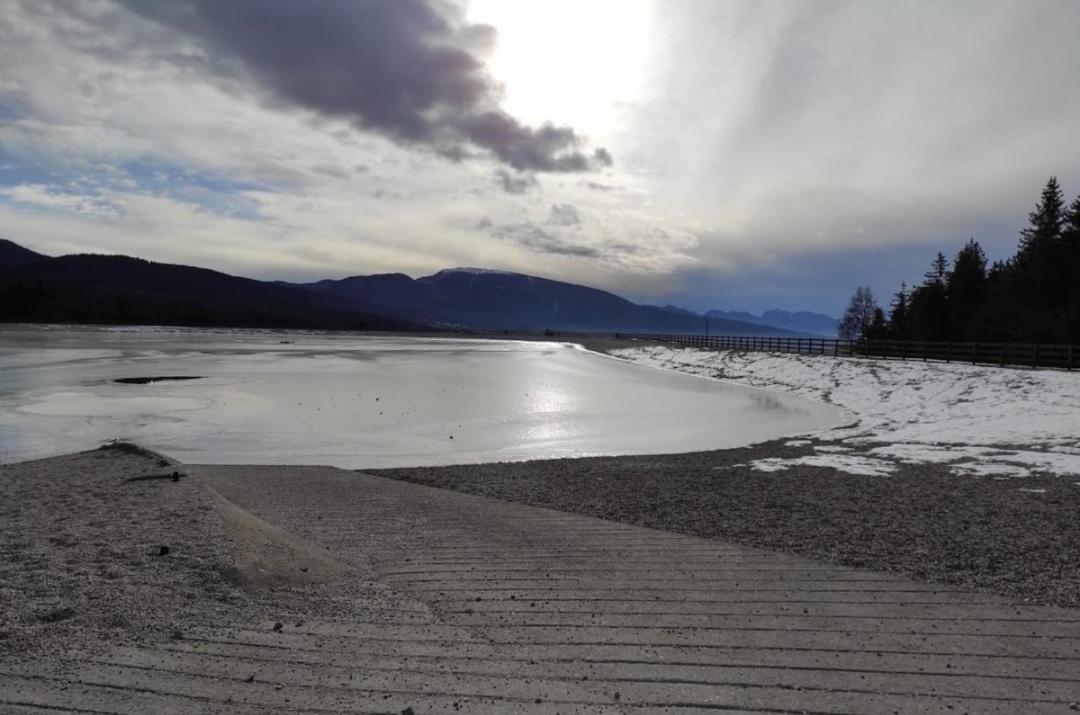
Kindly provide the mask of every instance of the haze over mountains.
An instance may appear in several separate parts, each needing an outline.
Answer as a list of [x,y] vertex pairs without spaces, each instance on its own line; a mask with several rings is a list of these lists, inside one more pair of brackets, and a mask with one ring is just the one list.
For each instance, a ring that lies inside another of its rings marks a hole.
[[[0,322],[71,322],[333,328],[337,329],[402,330],[441,329],[594,332],[646,332],[703,333],[705,317],[689,312],[636,304],[614,294],[589,287],[520,274],[473,268],[454,268],[416,279],[400,274],[360,276],[302,284],[253,280],[198,267],[156,263],[133,257],[82,254],[56,257],[44,256],[12,242],[0,239]],[[773,311],[760,318],[746,314],[743,319],[710,314],[707,329],[714,334],[743,335],[787,335],[814,332],[789,319],[786,327],[764,321]]]

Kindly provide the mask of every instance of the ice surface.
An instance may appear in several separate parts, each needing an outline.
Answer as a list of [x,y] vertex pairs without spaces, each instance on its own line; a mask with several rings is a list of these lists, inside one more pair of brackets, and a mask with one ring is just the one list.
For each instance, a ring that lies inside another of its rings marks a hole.
[[947,464],[956,474],[988,474],[1026,476],[1036,473],[1080,475],[1080,373],[1046,370],[1005,369],[964,364],[925,363],[920,361],[889,361],[773,353],[685,349],[653,346],[616,351],[617,356],[646,364],[826,401],[849,410],[855,417],[850,425],[820,431],[816,436],[860,450],[867,458],[914,464],[927,463]]
[[[52,329],[0,327],[0,461],[12,461],[96,447],[109,439],[129,439],[189,462],[327,464],[350,468],[427,465],[606,454],[667,453],[738,446],[838,425],[852,419],[841,410],[818,402],[635,365],[558,343],[361,337],[298,332],[161,329]],[[196,380],[135,385],[114,383],[120,377],[201,376]]]

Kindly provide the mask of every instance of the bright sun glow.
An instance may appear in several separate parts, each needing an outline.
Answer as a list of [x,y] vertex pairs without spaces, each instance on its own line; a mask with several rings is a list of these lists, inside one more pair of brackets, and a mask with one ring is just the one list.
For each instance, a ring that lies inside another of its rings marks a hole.
[[650,0],[472,0],[468,14],[471,21],[490,24],[498,30],[498,44],[490,63],[493,76],[505,86],[505,110],[533,124],[549,121],[572,126],[597,142],[612,136],[619,122],[620,104],[638,100],[650,46],[651,4]]

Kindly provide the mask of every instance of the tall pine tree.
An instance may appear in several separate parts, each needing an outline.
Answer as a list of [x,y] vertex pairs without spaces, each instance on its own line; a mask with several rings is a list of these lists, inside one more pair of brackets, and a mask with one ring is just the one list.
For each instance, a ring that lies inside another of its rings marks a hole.
[[1065,217],[1062,233],[1062,246],[1063,262],[1066,267],[1067,284],[1066,297],[1067,304],[1066,313],[1066,342],[1080,344],[1080,195],[1071,204]]
[[1013,332],[1021,340],[1033,342],[1055,342],[1063,338],[1061,329],[1065,314],[1068,274],[1064,268],[1062,252],[1063,246],[1062,235],[1066,214],[1064,195],[1055,177],[1051,177],[1044,188],[1034,211],[1029,214],[1029,226],[1022,231],[1019,250],[1013,264],[1012,294],[1009,298],[1018,311],[1013,324]]
[[898,339],[907,339],[909,335],[909,297],[906,282],[902,282],[900,290],[895,294],[890,305],[889,324],[889,336]]
[[948,332],[950,339],[971,339],[976,333],[975,318],[985,297],[987,275],[986,270],[986,256],[979,243],[972,238],[958,253],[953,262],[953,267],[946,280],[946,299],[948,314]]
[[1049,247],[1060,238],[1065,219],[1065,199],[1056,177],[1051,176],[1042,192],[1041,197],[1034,211],[1029,214],[1029,227],[1022,230],[1018,258],[1022,259],[1025,254]]
[[936,341],[946,340],[949,336],[949,323],[947,309],[947,285],[949,278],[948,259],[939,251],[924,278],[924,283],[916,288],[912,293],[910,303],[910,328],[912,336],[916,339]]

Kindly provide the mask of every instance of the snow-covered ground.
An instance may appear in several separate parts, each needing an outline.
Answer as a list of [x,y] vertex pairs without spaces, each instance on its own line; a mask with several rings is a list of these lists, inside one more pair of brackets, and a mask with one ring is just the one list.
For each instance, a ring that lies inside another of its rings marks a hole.
[[1045,370],[1040,371],[914,361],[887,361],[771,353],[697,350],[653,346],[614,351],[615,356],[641,363],[711,377],[740,384],[787,392],[831,403],[849,410],[857,418],[855,424],[813,433],[816,454],[793,459],[771,458],[752,463],[755,469],[775,472],[797,464],[829,466],[856,474],[883,475],[895,471],[897,463],[946,463],[954,473],[1021,477],[1040,473],[1080,477],[1080,373]]

